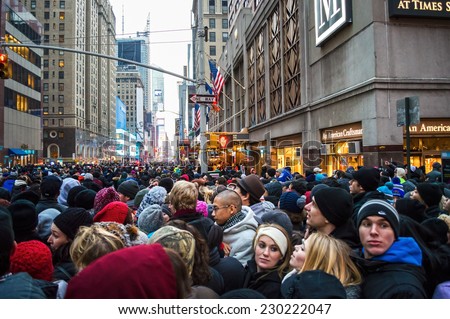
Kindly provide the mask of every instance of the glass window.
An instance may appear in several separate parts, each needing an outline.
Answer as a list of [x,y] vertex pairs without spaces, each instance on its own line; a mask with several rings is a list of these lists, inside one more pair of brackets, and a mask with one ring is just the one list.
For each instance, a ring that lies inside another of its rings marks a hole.
[[50,14],[47,10],[47,12],[44,12],[44,19],[48,20],[50,18]]
[[48,23],[44,23],[44,31],[49,31],[50,29],[50,24]]
[[[64,138],[64,132],[60,131],[59,133],[58,131],[58,137],[60,138]],[[59,125],[62,126],[64,125]]]
[[43,65],[44,67],[48,67],[49,65],[49,61],[50,60],[46,59],[43,61]]
[[59,14],[59,18],[60,20],[64,20],[65,18],[65,12],[60,12]]
[[64,31],[65,29],[65,24],[63,23],[59,23],[59,31]]
[[49,72],[48,71],[44,71],[43,73],[43,77],[44,79],[48,79],[49,77]]
[[59,119],[59,126],[62,127],[64,126],[64,119]]
[[228,38],[228,32],[222,32],[222,42],[227,42]]
[[222,0],[222,13],[228,13],[228,1],[226,0]]
[[228,29],[228,19],[222,19],[222,28],[224,29]]
[[36,9],[36,2],[37,1],[33,0],[31,2],[31,9]]
[[64,107],[58,107],[58,113],[59,115],[63,115],[64,113]]
[[209,21],[209,28],[212,29],[216,28],[216,19],[214,18],[210,18]]
[[214,32],[209,32],[209,41],[212,42],[216,42],[216,33]]
[[209,51],[210,51],[209,55],[212,56],[216,56],[216,46],[210,46]]
[[49,120],[48,119],[44,119],[43,121],[43,125],[44,127],[48,127],[49,123]]
[[59,83],[58,86],[58,90],[60,91],[64,91],[64,83]]
[[46,0],[44,3],[44,7],[46,8],[50,8],[50,1]]
[[64,43],[64,34],[60,34],[59,37],[59,43]]
[[59,4],[60,9],[65,9],[65,1],[60,1]]
[[64,103],[64,95],[59,95],[58,99],[59,103]]
[[44,115],[48,115],[49,113],[49,108],[47,107],[43,107],[43,113]]
[[64,71],[59,71],[59,79],[64,79]]
[[64,67],[65,63],[64,65],[64,60],[62,59],[60,59],[58,64],[60,68],[61,66],[61,68]]
[[44,103],[48,103],[49,101],[49,96],[48,95],[44,95],[43,97],[43,101]]
[[209,13],[211,14],[215,14],[215,0],[209,0]]
[[47,83],[43,83],[43,91],[48,91],[49,89],[49,84]]

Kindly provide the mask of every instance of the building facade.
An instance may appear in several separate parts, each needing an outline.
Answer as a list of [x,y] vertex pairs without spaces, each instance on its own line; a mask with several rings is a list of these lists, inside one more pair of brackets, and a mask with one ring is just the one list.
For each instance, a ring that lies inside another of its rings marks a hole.
[[310,1],[281,0],[277,1],[262,1],[254,8],[241,7],[230,31],[231,36],[218,64],[226,67],[224,91],[233,102],[222,96],[221,100],[224,110],[215,115],[210,131],[237,131],[248,127],[250,139],[244,148],[247,164],[259,167],[265,163],[276,167],[291,166],[294,171],[302,172],[315,166],[321,166],[329,174],[336,169],[344,169],[350,166],[381,166],[386,161],[406,162],[405,127],[397,125],[397,104],[407,97],[418,96],[421,122],[411,127],[411,164],[424,167],[428,172],[432,163],[440,160],[441,150],[449,150],[450,62],[446,55],[450,50],[450,16],[444,1],[438,1],[435,10],[421,0],[407,8],[402,8],[403,2],[394,0],[350,1]]
[[[9,62],[7,67],[8,79],[0,79],[0,167],[38,163],[42,158],[42,123],[41,100],[41,63],[42,49],[23,47],[3,47],[0,53],[7,54]],[[41,44],[42,26],[36,18],[28,12],[26,8],[18,0],[1,1],[0,10],[0,30],[5,42],[15,44],[25,43],[37,45]]]
[[[76,54],[54,49],[43,48],[42,92],[43,128],[43,156],[45,161],[60,160],[66,162],[95,162],[104,157],[101,145],[115,135],[115,84],[116,64],[113,60],[82,54]],[[48,1],[23,0],[22,2],[44,27],[42,44],[46,46],[67,48],[115,57],[115,16],[108,0],[80,1],[66,1],[62,0]]]

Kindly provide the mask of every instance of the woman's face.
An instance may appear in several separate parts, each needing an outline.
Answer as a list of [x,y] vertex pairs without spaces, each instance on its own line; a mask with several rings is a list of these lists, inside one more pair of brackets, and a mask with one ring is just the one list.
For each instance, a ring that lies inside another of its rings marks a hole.
[[304,263],[306,258],[306,243],[305,239],[301,245],[296,245],[294,246],[294,250],[291,256],[290,261],[290,266],[297,270],[298,271],[300,271],[303,266]]
[[51,249],[54,251],[56,250],[63,245],[69,242],[70,241],[68,237],[54,224],[52,224],[51,229],[51,233],[47,241],[50,245]]
[[274,241],[269,237],[263,234],[258,240],[255,249],[255,259],[257,266],[258,272],[275,268],[279,261],[283,259],[282,254],[280,250]]
[[447,211],[445,212],[450,212],[450,198],[446,197],[444,197],[444,201],[443,210]]

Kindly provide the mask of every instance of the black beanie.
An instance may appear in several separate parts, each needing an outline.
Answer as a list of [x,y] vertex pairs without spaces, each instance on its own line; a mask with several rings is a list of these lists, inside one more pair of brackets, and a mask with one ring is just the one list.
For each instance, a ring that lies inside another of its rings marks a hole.
[[383,218],[387,220],[391,226],[394,232],[395,238],[397,239],[399,235],[400,226],[399,215],[395,208],[388,202],[383,200],[378,199],[374,199],[368,201],[362,205],[358,213],[357,218],[357,228],[359,228],[361,224],[364,219],[370,216],[378,216]]
[[68,209],[56,217],[53,222],[67,237],[73,240],[80,226],[89,226],[93,223],[93,219],[90,213],[83,208],[68,208]]
[[420,196],[424,202],[428,207],[439,205],[440,201],[442,197],[443,193],[439,185],[430,183],[421,183],[417,185],[417,190]]
[[93,190],[91,189],[85,189],[77,193],[74,199],[74,207],[80,207],[85,209],[88,210],[92,209],[94,206],[94,201],[97,193]]
[[130,198],[130,199],[134,199],[139,190],[139,186],[137,182],[133,180],[126,180],[120,184],[117,190],[118,192]]
[[14,231],[16,235],[31,232],[35,230],[38,224],[38,215],[34,204],[27,200],[21,199],[12,203],[8,208],[11,214],[13,226]]
[[369,168],[363,167],[353,173],[352,175],[354,180],[356,180],[366,192],[373,191],[374,191],[379,187],[380,177],[380,173],[377,169],[373,168]]
[[44,177],[40,185],[41,193],[43,197],[50,198],[55,197],[59,194],[60,188],[62,184],[62,179],[61,181],[58,177],[51,175],[49,176]]
[[15,202],[15,201],[23,199],[23,200],[27,200],[31,202],[36,206],[39,201],[39,195],[33,191],[28,190],[23,192],[18,193],[12,197],[11,202]]
[[80,185],[79,186],[75,186],[70,189],[67,196],[67,203],[68,207],[76,207],[75,204],[75,199],[76,195],[82,191],[88,189],[84,186]]
[[159,182],[158,185],[165,188],[168,194],[170,193],[173,187],[174,183],[174,181],[169,177],[164,177],[166,178],[162,178]]
[[351,218],[353,210],[353,202],[352,197],[349,192],[345,191],[344,189],[333,187],[325,187],[320,189],[314,193],[314,200],[322,214],[330,223],[336,226],[340,226],[344,224]]

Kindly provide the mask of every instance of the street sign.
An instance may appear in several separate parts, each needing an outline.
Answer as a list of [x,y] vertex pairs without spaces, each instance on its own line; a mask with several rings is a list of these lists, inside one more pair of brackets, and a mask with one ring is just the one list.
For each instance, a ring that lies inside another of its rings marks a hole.
[[[194,103],[211,103],[215,102],[215,95],[203,95],[197,94],[191,98],[191,101],[194,101]],[[195,98],[195,102],[194,100]]]
[[[410,121],[409,125],[416,125],[420,123],[420,106],[419,97],[415,96],[410,96],[412,97],[408,97],[409,101],[409,111]],[[397,100],[396,107],[397,105],[397,125],[398,127],[406,125],[406,100],[404,99],[400,99],[402,100]]]

